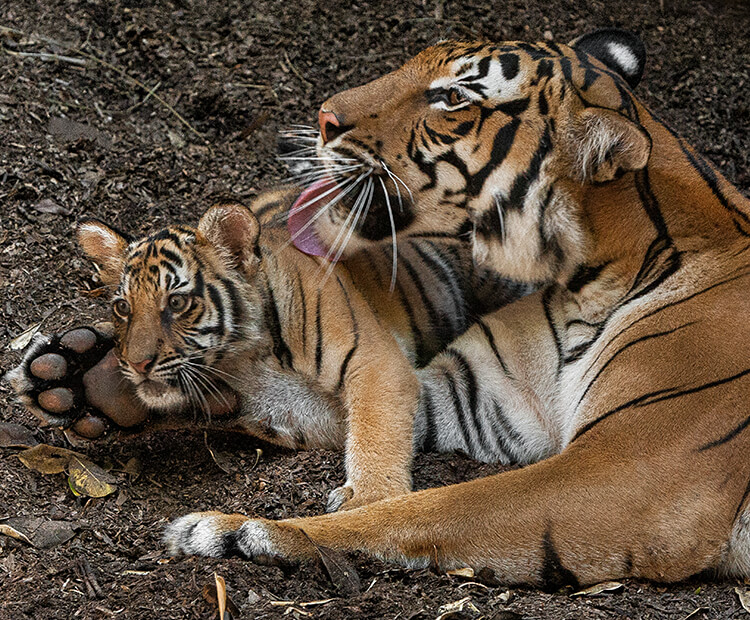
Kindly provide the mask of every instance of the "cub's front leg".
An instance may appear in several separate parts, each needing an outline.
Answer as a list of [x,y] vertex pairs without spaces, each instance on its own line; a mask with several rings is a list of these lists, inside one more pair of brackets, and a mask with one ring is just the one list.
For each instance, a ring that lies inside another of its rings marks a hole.
[[9,381],[21,402],[46,425],[72,429],[79,434],[91,439],[99,437],[106,429],[105,417],[122,427],[131,427],[142,423],[147,417],[147,409],[134,393],[133,386],[122,377],[113,348],[112,327],[110,323],[101,323],[94,326],[84,326],[49,336],[39,335],[35,337],[20,364],[5,375],[5,379]]

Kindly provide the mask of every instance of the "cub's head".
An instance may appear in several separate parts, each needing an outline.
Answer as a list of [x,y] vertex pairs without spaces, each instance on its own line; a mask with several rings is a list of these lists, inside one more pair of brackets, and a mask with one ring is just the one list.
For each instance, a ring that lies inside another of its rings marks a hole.
[[179,409],[190,403],[200,410],[229,375],[220,369],[222,361],[261,345],[263,341],[262,324],[262,301],[254,285],[260,261],[258,250],[259,225],[253,214],[241,205],[225,204],[212,207],[202,217],[197,228],[173,226],[134,242],[100,221],[85,220],[78,225],[77,236],[82,249],[96,264],[103,284],[112,288],[112,313],[116,336],[116,351],[124,375],[136,385],[137,393],[147,406],[158,409]]
[[617,30],[601,30],[582,37],[566,46],[553,43],[473,43],[443,42],[420,53],[396,71],[363,86],[336,95],[321,105],[316,155],[326,166],[297,202],[289,219],[292,233],[307,225],[315,230],[315,241],[306,238],[298,247],[311,253],[339,253],[342,243],[350,238],[344,256],[368,242],[400,233],[453,235],[472,232],[476,258],[511,276],[528,280],[548,280],[576,261],[586,243],[585,223],[577,206],[582,185],[605,183],[646,165],[650,152],[650,138],[639,124],[630,90],[641,79],[645,61],[644,45],[632,34]]

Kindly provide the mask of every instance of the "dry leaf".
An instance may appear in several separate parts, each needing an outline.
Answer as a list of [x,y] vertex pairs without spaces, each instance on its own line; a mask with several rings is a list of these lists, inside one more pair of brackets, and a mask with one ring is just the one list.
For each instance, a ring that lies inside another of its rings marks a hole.
[[39,322],[29,327],[11,341],[8,346],[12,350],[22,350],[28,345],[41,328],[43,322]]
[[470,567],[465,567],[446,571],[446,575],[468,578],[473,578],[475,575],[474,570]]
[[303,530],[301,530],[308,540],[315,548],[318,553],[325,570],[338,593],[345,598],[357,595],[361,592],[361,581],[357,572],[353,565],[347,560],[344,554],[327,547],[317,545]]
[[64,472],[71,458],[82,456],[68,449],[55,447],[45,444],[41,444],[23,451],[16,455],[26,467],[40,472],[44,474],[55,474]]
[[76,526],[66,521],[47,520],[37,517],[19,517],[4,520],[0,525],[0,533],[17,539],[41,549],[53,547],[63,543],[72,538],[75,534]]
[[142,469],[142,463],[137,457],[133,457],[128,460],[123,470],[129,477],[131,481],[135,480],[140,476]]
[[216,606],[219,611],[219,616],[220,620],[230,617],[230,616],[240,618],[240,610],[227,594],[225,580],[214,572],[215,583],[205,585],[202,592],[204,599],[212,605]]
[[68,465],[69,485],[74,494],[92,497],[104,497],[113,493],[117,488],[114,484],[117,480],[110,474],[97,465],[85,459],[74,456],[70,461]]
[[2,422],[0,425],[0,447],[27,448],[38,445],[38,441],[34,437],[32,431],[24,426],[17,424]]
[[71,214],[69,210],[63,207],[51,199],[45,198],[34,205],[34,209],[39,212],[58,215],[66,215]]
[[204,444],[215,464],[225,473],[230,474],[234,473],[234,468],[231,462],[231,458],[227,453],[213,450],[208,443],[207,434],[204,430]]
[[750,612],[750,591],[741,589],[740,587],[735,587],[735,591],[739,598],[740,603],[745,611]]
[[455,614],[462,612],[467,608],[476,613],[480,613],[479,609],[471,602],[471,597],[469,596],[454,602],[443,605],[438,610],[439,615],[436,620],[443,620],[448,618]]
[[624,588],[624,584],[610,581],[597,584],[583,590],[571,594],[571,596],[592,596],[607,592],[613,592],[618,591]]
[[216,573],[214,573],[217,600],[219,611],[219,618],[224,619],[226,610],[227,595],[226,590],[226,584],[224,578]]

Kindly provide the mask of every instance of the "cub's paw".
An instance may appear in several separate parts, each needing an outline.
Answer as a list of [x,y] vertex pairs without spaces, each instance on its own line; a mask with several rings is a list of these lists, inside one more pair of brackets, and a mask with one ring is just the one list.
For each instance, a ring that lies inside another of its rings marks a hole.
[[100,329],[89,327],[76,328],[63,333],[50,336],[38,335],[34,338],[21,363],[5,376],[22,402],[46,424],[66,428],[72,427],[78,434],[91,438],[99,437],[107,428],[102,418],[86,413],[86,400],[84,375],[104,358],[113,345],[111,334],[107,328],[107,324],[103,324]]
[[301,530],[295,526],[283,523],[260,519],[251,519],[239,514],[226,514],[212,511],[192,513],[179,518],[166,527],[163,539],[171,555],[184,554],[223,558],[238,556],[262,564],[296,562],[314,557],[314,546]]

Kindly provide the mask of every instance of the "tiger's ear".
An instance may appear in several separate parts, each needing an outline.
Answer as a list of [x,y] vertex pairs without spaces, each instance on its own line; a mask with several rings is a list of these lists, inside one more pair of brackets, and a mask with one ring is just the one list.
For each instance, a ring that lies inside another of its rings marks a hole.
[[260,226],[256,217],[249,209],[238,203],[223,203],[211,206],[201,218],[198,225],[198,230],[205,236],[208,241],[228,257],[233,267],[249,267],[257,261]]
[[620,177],[623,173],[642,169],[647,165],[651,151],[651,138],[643,128],[616,111],[603,108],[586,108],[577,115],[573,125],[572,157],[575,177],[587,182],[604,183]]
[[96,219],[89,219],[78,222],[76,232],[78,242],[84,252],[94,263],[97,268],[102,283],[107,286],[119,283],[125,263],[125,259],[130,239],[118,231]]
[[606,28],[587,33],[569,43],[569,47],[582,51],[596,58],[609,68],[623,77],[632,89],[640,82],[646,63],[646,47],[638,36],[628,31],[614,28]]

